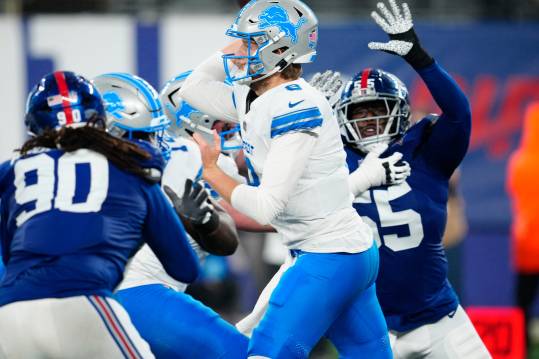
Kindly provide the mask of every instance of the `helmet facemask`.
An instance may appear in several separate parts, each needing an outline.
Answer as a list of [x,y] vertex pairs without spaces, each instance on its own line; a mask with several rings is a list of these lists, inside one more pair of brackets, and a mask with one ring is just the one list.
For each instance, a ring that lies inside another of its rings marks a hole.
[[241,54],[224,54],[223,57],[225,71],[228,81],[246,84],[265,78],[278,71],[278,69],[270,73],[267,72],[265,66],[260,57],[260,50],[267,46],[269,41],[266,34],[261,32],[252,34],[243,33],[229,29],[226,34],[229,36],[238,38],[243,40],[245,49],[245,55]]
[[347,142],[363,152],[368,153],[375,144],[388,144],[401,133],[401,127],[406,117],[399,100],[391,96],[387,97],[379,93],[376,99],[370,98],[366,98],[341,104],[338,109],[339,123]]
[[227,121],[216,121],[213,128],[219,133],[221,140],[221,151],[228,155],[235,156],[243,147],[242,140],[240,134],[240,125],[238,124]]

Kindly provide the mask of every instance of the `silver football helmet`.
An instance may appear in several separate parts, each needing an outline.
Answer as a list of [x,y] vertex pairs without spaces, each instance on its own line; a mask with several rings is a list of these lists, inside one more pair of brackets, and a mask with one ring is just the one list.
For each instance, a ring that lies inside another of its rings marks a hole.
[[223,127],[218,130],[221,139],[221,148],[223,152],[233,154],[242,148],[242,142],[239,133],[239,125],[223,121],[225,126],[216,126],[217,122],[222,121],[214,117],[201,112],[191,106],[178,94],[186,78],[193,72],[190,70],[175,77],[166,83],[160,94],[160,99],[164,106],[165,113],[171,124],[167,130],[170,136],[174,137],[179,136],[189,137],[196,132],[203,136],[204,140],[209,143],[213,143],[213,135],[212,130],[217,127]]
[[[300,0],[252,0],[241,9],[235,21],[227,31],[226,35],[244,40],[247,48],[246,55],[230,54],[223,54],[225,71],[230,82],[248,83],[260,80],[284,69],[291,63],[309,63],[315,60],[318,35],[318,21],[312,10]],[[235,64],[239,61],[246,61],[245,65],[240,70]]]
[[164,152],[168,149],[163,137],[165,129],[171,124],[165,114],[158,94],[152,86],[140,77],[125,73],[107,73],[99,76],[93,79],[93,83],[103,97],[107,120],[107,131],[116,136],[132,138],[133,132],[142,132],[155,133],[155,137],[157,144]]

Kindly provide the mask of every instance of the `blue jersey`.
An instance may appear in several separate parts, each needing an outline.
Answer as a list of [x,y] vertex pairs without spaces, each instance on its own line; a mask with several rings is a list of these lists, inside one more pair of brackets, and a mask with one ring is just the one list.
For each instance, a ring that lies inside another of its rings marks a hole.
[[[147,242],[163,264],[164,268],[172,277],[184,282],[192,282],[198,273],[198,261],[187,241],[183,226],[157,183],[151,183],[140,177],[121,170],[112,164],[102,155],[84,149],[69,153],[58,150],[47,149],[0,165],[0,187],[1,203],[0,239],[6,272],[0,284],[0,306],[15,301],[54,297],[65,297],[81,295],[109,295],[122,279],[125,265],[143,243]],[[160,166],[158,161],[148,161],[149,166]]]
[[[428,116],[410,128],[403,137],[392,143],[382,157],[386,157],[395,152],[400,152],[411,167],[411,174],[402,185],[373,187],[355,199],[354,206],[360,215],[372,228],[380,247],[380,270],[377,282],[377,294],[389,328],[401,332],[411,330],[428,323],[433,323],[455,310],[459,301],[447,278],[447,262],[442,242],[447,217],[448,179],[462,160],[467,150],[471,127],[471,119],[469,103],[457,84],[436,63],[420,71],[420,74],[443,112],[441,116]],[[365,155],[346,145],[347,161],[351,173],[356,170]]]

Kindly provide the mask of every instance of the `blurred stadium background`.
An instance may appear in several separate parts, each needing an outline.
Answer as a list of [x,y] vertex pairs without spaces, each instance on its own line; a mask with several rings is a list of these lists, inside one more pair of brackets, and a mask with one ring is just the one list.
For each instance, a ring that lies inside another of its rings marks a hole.
[[[514,270],[511,264],[511,243],[510,234],[511,208],[505,189],[507,159],[518,143],[525,109],[533,101],[539,101],[539,0],[409,0],[424,47],[456,77],[469,97],[473,111],[473,129],[470,150],[462,166],[459,190],[464,199],[468,229],[465,239],[451,250],[450,264],[463,306],[509,307],[514,305]],[[7,159],[25,138],[23,120],[25,95],[39,78],[54,69],[74,70],[88,77],[111,71],[131,72],[140,75],[158,88],[171,77],[192,67],[226,42],[224,32],[238,9],[239,0],[0,0],[0,102],[2,111],[0,137],[0,160]],[[436,112],[436,107],[417,75],[401,59],[368,50],[367,43],[372,40],[385,40],[385,34],[370,21],[369,15],[377,0],[307,0],[321,20],[318,61],[304,68],[307,79],[314,72],[332,68],[350,76],[364,67],[381,67],[398,75],[409,86],[413,110],[419,112]],[[244,234],[242,249],[232,258],[224,259],[215,257],[208,260],[204,277],[191,291],[233,321],[251,309],[258,293],[275,269],[280,258],[263,235]],[[512,341],[494,325],[486,333],[499,348],[499,357],[510,357]],[[539,357],[539,352],[532,350],[530,357]]]

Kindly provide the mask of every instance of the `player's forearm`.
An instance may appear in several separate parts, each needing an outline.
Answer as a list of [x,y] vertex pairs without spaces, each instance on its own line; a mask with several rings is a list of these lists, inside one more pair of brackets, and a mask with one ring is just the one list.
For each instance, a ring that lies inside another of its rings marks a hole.
[[236,209],[229,203],[223,200],[218,203],[227,211],[233,220],[237,229],[242,231],[253,232],[275,232],[275,230],[272,226],[266,225],[262,225],[250,217],[240,212]]
[[464,130],[469,132],[471,127],[471,111],[468,99],[454,79],[440,66],[435,61],[432,65],[417,71],[427,86],[431,94],[438,105],[441,109],[445,120],[452,123],[461,125]]
[[208,168],[204,168],[203,173],[203,177],[206,182],[227,202],[231,203],[232,193],[236,187],[241,184],[235,180],[227,174],[217,166],[213,166]]
[[254,219],[262,225],[269,225],[278,214],[283,211],[292,192],[308,164],[308,160],[316,142],[317,136],[306,132],[292,132],[273,139],[264,167],[260,186],[256,187],[244,185],[238,186],[232,194],[231,203],[236,209]]
[[225,173],[217,166],[213,166],[208,168],[204,168],[203,175],[205,181],[226,201],[241,212],[245,214],[249,214],[258,222],[263,225],[267,225],[276,214],[276,212],[282,207],[274,202],[271,197],[265,194],[262,188],[258,187],[254,187],[239,183]]
[[234,105],[232,87],[224,83],[226,77],[223,66],[222,57],[222,53],[218,52],[210,57],[205,61],[194,69],[192,73],[187,78],[179,92],[180,96],[193,107],[202,112],[212,116],[231,121],[237,121],[237,114]]

